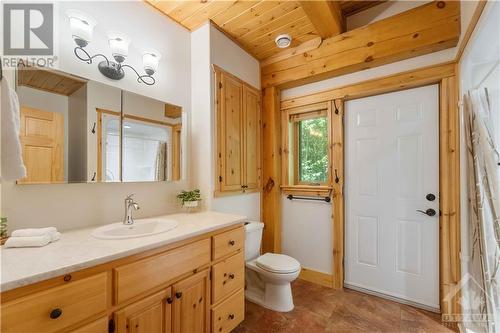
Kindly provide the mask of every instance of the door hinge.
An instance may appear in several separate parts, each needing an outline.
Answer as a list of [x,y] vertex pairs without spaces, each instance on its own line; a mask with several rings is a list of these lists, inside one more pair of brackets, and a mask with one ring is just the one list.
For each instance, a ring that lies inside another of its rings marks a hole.
[[222,182],[223,181],[223,177],[221,176],[219,176],[219,182]]
[[114,319],[110,319],[108,325],[108,332],[110,333],[114,333],[115,331],[115,323]]

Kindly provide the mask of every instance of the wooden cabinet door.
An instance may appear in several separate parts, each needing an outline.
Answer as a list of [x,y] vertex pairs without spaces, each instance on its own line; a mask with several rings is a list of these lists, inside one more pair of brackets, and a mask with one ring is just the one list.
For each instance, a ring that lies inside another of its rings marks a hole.
[[116,312],[115,311],[116,333],[171,333],[172,326],[172,322],[171,318],[172,308],[171,304],[173,300],[171,293],[171,288],[152,295],[130,305]]
[[198,333],[209,332],[210,304],[209,297],[209,271],[205,270],[179,282],[173,286],[174,297],[173,310],[173,333]]
[[220,186],[220,191],[233,191],[242,189],[243,181],[243,139],[242,118],[243,114],[242,109],[243,103],[242,99],[243,95],[243,84],[239,81],[222,73],[221,78],[220,98],[218,131],[220,170],[219,180]]
[[25,107],[22,107],[20,116],[20,139],[22,147],[23,160],[27,171],[27,176],[17,183],[60,183],[64,181],[64,119],[62,113],[44,111]]
[[244,85],[243,94],[243,106],[244,136],[243,140],[244,144],[244,160],[243,164],[244,176],[244,185],[246,190],[256,189],[259,187],[260,179],[260,92]]

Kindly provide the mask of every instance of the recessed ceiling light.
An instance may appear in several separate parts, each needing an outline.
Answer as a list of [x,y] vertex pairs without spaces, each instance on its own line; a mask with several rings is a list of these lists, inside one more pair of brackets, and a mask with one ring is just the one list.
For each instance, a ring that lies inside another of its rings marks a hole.
[[290,46],[292,38],[290,35],[286,34],[282,34],[278,36],[277,36],[275,40],[276,45],[280,48],[286,48],[289,46]]

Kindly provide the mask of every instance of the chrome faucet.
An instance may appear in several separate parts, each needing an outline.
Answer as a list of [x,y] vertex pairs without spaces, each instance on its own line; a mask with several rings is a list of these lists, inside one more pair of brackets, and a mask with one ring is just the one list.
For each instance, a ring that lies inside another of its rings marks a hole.
[[125,225],[132,225],[134,222],[132,215],[132,209],[137,210],[141,208],[139,206],[132,198],[134,194],[131,194],[126,197],[125,202],[125,215],[123,223]]

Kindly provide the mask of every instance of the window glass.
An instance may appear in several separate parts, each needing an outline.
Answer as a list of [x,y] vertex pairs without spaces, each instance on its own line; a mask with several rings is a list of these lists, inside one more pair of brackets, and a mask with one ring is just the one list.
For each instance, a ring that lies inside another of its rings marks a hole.
[[298,179],[299,183],[316,184],[326,183],[328,175],[328,144],[327,121],[326,117],[309,119],[298,122],[298,145],[297,149],[298,157]]

